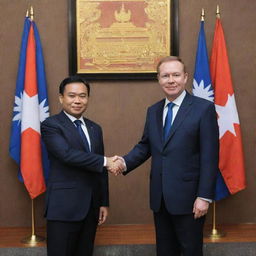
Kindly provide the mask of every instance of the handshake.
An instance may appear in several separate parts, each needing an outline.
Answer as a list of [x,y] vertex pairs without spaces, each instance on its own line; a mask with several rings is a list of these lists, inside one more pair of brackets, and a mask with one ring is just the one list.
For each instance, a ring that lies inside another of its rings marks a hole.
[[119,156],[114,156],[112,157],[107,157],[107,160],[106,167],[108,171],[116,176],[120,174],[126,170],[126,164],[123,158]]

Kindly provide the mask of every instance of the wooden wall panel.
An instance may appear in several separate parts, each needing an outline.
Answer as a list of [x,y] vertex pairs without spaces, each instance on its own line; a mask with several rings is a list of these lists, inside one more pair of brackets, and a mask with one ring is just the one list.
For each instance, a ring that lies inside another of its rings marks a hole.
[[[52,115],[61,110],[57,100],[58,92],[58,86],[61,80],[68,75],[68,7],[67,0],[46,0],[40,1],[0,0],[0,91],[0,184],[1,188],[0,199],[0,226],[29,226],[31,213],[30,200],[23,186],[17,179],[17,165],[9,158],[8,149],[11,120],[19,53],[24,17],[28,2],[34,6],[35,12],[35,18],[40,34],[44,53],[48,85],[50,108]],[[201,8],[205,7],[206,15],[205,27],[209,52],[211,48],[214,29],[216,4],[220,3],[222,23],[224,28],[227,44],[237,104],[240,118],[243,137],[248,185],[246,190],[222,201],[217,204],[217,220],[221,223],[239,223],[256,222],[256,207],[255,201],[256,181],[255,175],[256,163],[256,100],[256,91],[255,86],[256,74],[254,70],[256,66],[256,32],[255,28],[256,18],[255,13],[256,1],[226,0],[221,1],[211,0],[180,0],[180,55],[187,64],[190,77],[187,90],[191,90],[191,84],[193,73]],[[92,93],[88,110],[87,116],[103,126],[106,151],[106,155],[124,154],[139,140],[142,133],[147,107],[162,98],[163,96],[155,81],[102,81],[92,83]],[[149,161],[127,177],[110,177],[110,191],[111,209],[108,224],[117,224],[152,223],[152,214],[149,209],[148,188],[148,179],[150,165]],[[37,219],[37,225],[42,227],[45,223],[43,216],[44,195],[35,200]],[[208,223],[212,214],[209,214]]]

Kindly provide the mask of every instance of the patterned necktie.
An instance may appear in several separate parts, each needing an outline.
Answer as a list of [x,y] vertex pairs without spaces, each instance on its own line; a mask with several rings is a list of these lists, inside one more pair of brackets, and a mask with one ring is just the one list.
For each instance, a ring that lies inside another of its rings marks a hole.
[[80,120],[75,120],[74,122],[76,126],[80,136],[85,146],[87,151],[90,152],[90,149],[88,141],[85,134],[84,133],[81,126],[82,125],[82,121]]
[[173,112],[172,110],[174,105],[176,105],[172,102],[170,102],[166,105],[168,106],[168,111],[165,119],[164,130],[164,134],[163,132],[164,137],[164,141],[166,141],[170,132],[171,126],[172,124]]

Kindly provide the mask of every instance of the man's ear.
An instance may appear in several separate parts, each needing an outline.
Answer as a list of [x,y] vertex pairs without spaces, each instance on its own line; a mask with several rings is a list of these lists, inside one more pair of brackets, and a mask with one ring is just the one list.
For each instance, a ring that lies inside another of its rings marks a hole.
[[187,82],[188,78],[188,73],[186,71],[185,76],[185,80],[186,78],[185,84]]
[[59,94],[59,101],[62,105],[63,101],[63,95],[61,94]]

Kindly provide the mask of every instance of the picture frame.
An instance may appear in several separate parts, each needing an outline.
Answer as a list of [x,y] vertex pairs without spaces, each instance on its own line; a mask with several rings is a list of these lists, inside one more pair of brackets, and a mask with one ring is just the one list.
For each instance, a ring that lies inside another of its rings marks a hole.
[[160,58],[170,55],[178,56],[179,52],[178,19],[178,0],[73,0],[69,0],[69,71],[70,75],[79,75],[83,77],[87,80],[102,80],[106,79],[114,80],[121,79],[126,80],[139,79],[156,79],[156,66]]

